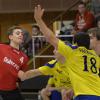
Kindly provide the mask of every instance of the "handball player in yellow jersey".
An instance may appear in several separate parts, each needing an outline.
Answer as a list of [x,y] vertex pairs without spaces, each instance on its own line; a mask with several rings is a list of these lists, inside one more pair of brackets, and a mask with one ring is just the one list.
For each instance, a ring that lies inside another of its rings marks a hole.
[[[90,42],[90,38],[88,34],[83,33],[79,33],[74,36],[74,41],[79,47],[77,49],[73,50],[68,46],[65,45],[64,42],[63,42],[57,38],[56,37],[53,33],[46,25],[42,19],[43,14],[44,12],[44,8],[43,10],[39,4],[36,8],[35,6],[34,17],[40,28],[42,32],[50,44],[52,44],[57,51],[62,54],[65,58],[65,61],[63,58],[62,62],[65,62],[62,64],[66,65],[66,69],[69,73],[69,74],[73,88],[75,95],[75,100],[100,100],[100,68],[100,63],[98,55],[93,50],[89,50]],[[84,38],[80,40],[80,37],[82,37]]]

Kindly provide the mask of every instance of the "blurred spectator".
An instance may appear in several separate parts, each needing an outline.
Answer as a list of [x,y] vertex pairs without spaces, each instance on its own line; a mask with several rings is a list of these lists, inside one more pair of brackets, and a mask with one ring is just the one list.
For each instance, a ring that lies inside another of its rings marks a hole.
[[65,26],[63,22],[62,21],[61,26],[60,35],[71,35],[71,31],[73,30],[73,25],[72,24],[66,25]]
[[97,22],[97,27],[92,28],[87,31],[87,33],[91,34],[89,33],[95,33],[96,30],[100,30],[100,19],[98,19]]
[[[34,44],[35,48],[35,51],[38,52],[40,48],[41,49],[43,45],[43,44],[47,43],[46,42],[45,38],[41,37],[34,37],[34,42],[35,46]],[[32,35],[35,36],[41,36],[42,34],[39,27],[37,25],[33,25],[32,28]]]
[[37,25],[33,25],[32,28],[32,32],[33,36],[41,35],[40,29]]
[[[40,49],[38,48],[41,48],[41,38],[39,37],[34,37],[34,42],[35,50],[36,52]],[[32,35],[35,36],[40,36],[41,34],[40,29],[37,25],[33,25],[32,28]]]
[[[72,23],[68,25],[64,25],[63,21],[61,24],[61,28],[59,36],[60,35],[71,35],[71,33],[74,27],[73,27]],[[64,36],[66,37],[60,37],[61,40],[66,41],[66,40],[70,42],[72,42],[72,37],[68,37]]]
[[75,25],[75,30],[78,31],[86,31],[91,28],[94,27],[95,19],[94,15],[86,9],[86,5],[82,2],[78,5],[78,12],[76,16]]
[[91,4],[92,10],[97,20],[98,17],[100,17],[100,0],[91,0]]
[[83,1],[86,5],[86,8],[94,14],[97,19],[100,15],[100,0],[82,0],[82,3]]
[[97,20],[97,27],[100,28],[100,15]]
[[20,46],[20,48],[27,56],[31,56],[32,54],[32,41],[31,37],[29,33],[26,29],[23,29],[24,34],[24,38],[23,42]]
[[85,2],[86,8],[89,12],[90,11],[92,10],[92,5],[91,0],[81,0],[84,4]]

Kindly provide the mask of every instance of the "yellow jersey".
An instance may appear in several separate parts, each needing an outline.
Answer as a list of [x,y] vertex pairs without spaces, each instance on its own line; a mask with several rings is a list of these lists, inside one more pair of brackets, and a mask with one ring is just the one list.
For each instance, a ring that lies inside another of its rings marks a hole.
[[65,66],[63,66],[58,62],[55,60],[53,60],[49,62],[43,66],[39,68],[40,72],[41,72],[45,75],[49,75],[53,76],[54,80],[55,87],[59,87],[57,88],[61,87],[65,87],[66,89],[71,88],[71,84],[70,79],[68,73],[63,70],[65,70]]
[[51,76],[48,81],[48,84],[51,85],[55,85],[54,80],[53,76],[52,78]]
[[66,66],[66,70],[69,74],[69,75],[72,85],[73,91],[74,89],[75,96],[80,95],[93,95],[100,96],[100,70],[99,66],[100,68],[100,63],[99,58],[93,50],[87,50],[86,48],[82,47],[78,47],[78,48],[73,50],[73,49],[68,46],[64,45],[66,44],[60,40],[59,39],[58,48],[58,52],[63,55],[66,59],[65,66]]

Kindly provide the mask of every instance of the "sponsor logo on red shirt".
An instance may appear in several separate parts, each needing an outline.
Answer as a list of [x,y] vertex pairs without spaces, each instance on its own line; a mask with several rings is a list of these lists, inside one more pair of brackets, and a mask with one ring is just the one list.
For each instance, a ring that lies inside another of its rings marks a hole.
[[8,57],[4,57],[3,61],[8,64],[12,65],[15,69],[16,67],[16,70],[19,70],[20,67],[13,61],[9,58]]

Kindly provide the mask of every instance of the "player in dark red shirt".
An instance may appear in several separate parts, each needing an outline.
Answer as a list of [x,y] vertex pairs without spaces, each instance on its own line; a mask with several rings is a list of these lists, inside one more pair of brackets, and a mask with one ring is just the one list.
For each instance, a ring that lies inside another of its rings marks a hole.
[[25,70],[27,66],[28,58],[23,52],[19,50],[19,47],[20,45],[23,41],[23,34],[24,34],[22,29],[21,28],[17,26],[15,26],[11,27],[9,30],[8,28],[9,45],[4,44],[0,44],[0,98],[2,98],[4,100],[24,100],[21,95],[17,87],[16,83],[18,80],[18,75],[17,75],[19,70]]

